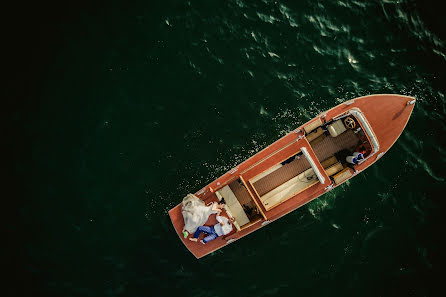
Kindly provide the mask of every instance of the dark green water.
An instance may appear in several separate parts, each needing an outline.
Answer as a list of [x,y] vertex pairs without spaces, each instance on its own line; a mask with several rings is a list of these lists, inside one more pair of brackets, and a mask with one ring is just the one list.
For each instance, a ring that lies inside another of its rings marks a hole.
[[[27,45],[18,51],[26,65],[16,71],[9,89],[20,93],[13,112],[13,176],[18,210],[6,224],[12,250],[9,293],[19,296],[356,296],[433,296],[437,294],[441,246],[446,154],[445,39],[439,26],[441,17],[427,3],[410,1],[265,1],[230,0],[212,1],[108,2],[97,6],[55,7],[49,12],[36,3],[26,14],[18,30],[29,33],[14,38]],[[349,99],[373,93],[396,93],[416,96],[418,102],[406,130],[391,150],[375,165],[348,183],[247,237],[197,261],[185,248],[173,231],[167,211],[180,202],[185,194],[196,191],[240,162],[321,112]]]

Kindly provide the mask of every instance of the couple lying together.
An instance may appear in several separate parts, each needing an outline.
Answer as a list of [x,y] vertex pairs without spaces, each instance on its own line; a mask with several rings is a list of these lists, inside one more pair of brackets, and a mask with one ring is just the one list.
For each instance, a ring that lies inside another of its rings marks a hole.
[[[187,237],[189,233],[194,235],[189,240],[197,242],[199,237],[202,232],[208,235],[202,240],[199,241],[204,244],[215,239],[220,236],[229,234],[233,228],[232,223],[234,218],[227,219],[229,218],[220,215],[225,205],[224,198],[219,202],[214,202],[211,204],[206,206],[204,202],[197,197],[189,193],[183,200],[182,205],[182,214],[184,219],[185,225],[182,230],[185,237]],[[216,214],[217,224],[213,226],[204,226],[211,214]]]

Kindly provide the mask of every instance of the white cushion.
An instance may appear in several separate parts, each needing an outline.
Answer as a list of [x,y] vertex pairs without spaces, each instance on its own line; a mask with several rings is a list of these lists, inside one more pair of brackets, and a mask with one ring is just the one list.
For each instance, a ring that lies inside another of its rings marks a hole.
[[346,131],[346,129],[342,121],[343,120],[337,120],[332,124],[328,126],[328,130],[330,134],[332,137],[336,137]]

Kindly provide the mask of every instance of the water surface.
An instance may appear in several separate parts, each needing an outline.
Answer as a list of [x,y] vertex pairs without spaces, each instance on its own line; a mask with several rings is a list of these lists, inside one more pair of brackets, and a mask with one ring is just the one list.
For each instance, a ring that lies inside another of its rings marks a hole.
[[[437,282],[441,207],[445,186],[445,42],[430,9],[415,1],[255,1],[239,0],[217,1],[172,1],[131,3],[114,1],[94,7],[80,7],[52,18],[55,23],[47,38],[40,30],[38,49],[42,56],[30,54],[37,68],[30,69],[29,98],[14,115],[14,124],[23,132],[14,169],[24,197],[19,202],[19,221],[8,227],[19,242],[16,285],[12,286],[12,292],[50,296],[331,296],[433,296]],[[257,232],[200,260],[196,260],[185,248],[174,232],[167,214],[188,192],[194,192],[285,134],[323,111],[352,98],[373,93],[398,93],[417,97],[417,105],[404,133],[389,152],[371,168],[347,183]]]

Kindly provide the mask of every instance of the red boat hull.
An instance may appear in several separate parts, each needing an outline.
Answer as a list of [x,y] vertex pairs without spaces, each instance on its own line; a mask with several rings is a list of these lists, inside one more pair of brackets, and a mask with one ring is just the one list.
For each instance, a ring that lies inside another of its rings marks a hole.
[[[414,98],[400,95],[383,94],[360,97],[341,104],[318,116],[281,138],[214,181],[194,194],[206,202],[218,201],[215,191],[237,178],[247,181],[256,175],[283,160],[288,151],[297,151],[302,147],[308,147],[309,143],[303,136],[303,127],[324,115],[325,120],[329,120],[353,108],[359,108],[364,115],[375,134],[379,144],[379,151],[362,163],[355,166],[356,172],[351,178],[360,173],[379,159],[382,155],[388,151],[402,133],[409,119],[414,107]],[[169,215],[179,238],[196,258],[200,258],[254,231],[315,199],[340,184],[336,184],[333,188],[327,189],[327,184],[318,183],[267,211],[260,201],[260,198],[250,183],[246,183],[247,187],[263,215],[262,219],[239,231],[224,237],[220,237],[210,242],[205,245],[191,241],[183,237],[182,230],[184,223],[180,204],[170,210]],[[211,216],[206,225],[212,225],[216,223],[215,216]],[[325,179],[329,180],[320,164],[316,164]],[[315,158],[314,152],[310,151],[311,157]],[[281,152],[273,155],[277,151]]]

